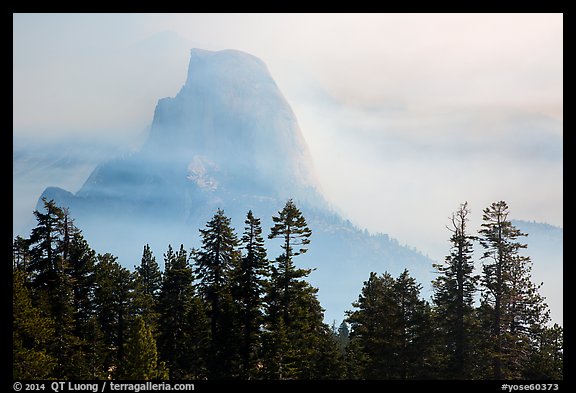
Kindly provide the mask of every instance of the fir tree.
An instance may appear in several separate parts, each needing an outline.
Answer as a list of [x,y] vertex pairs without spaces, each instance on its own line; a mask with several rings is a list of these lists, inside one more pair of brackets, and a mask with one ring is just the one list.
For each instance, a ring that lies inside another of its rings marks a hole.
[[271,266],[271,283],[265,296],[265,305],[264,326],[262,338],[263,342],[262,368],[261,372],[265,379],[282,379],[282,376],[286,374],[287,369],[293,370],[293,365],[287,363],[285,359],[290,358],[292,350],[289,343],[285,324],[280,311],[280,292],[274,284],[276,282],[277,270],[274,266]]
[[380,277],[371,272],[369,279],[365,282],[358,300],[353,305],[358,310],[348,312],[347,322],[352,326],[347,362],[354,361],[361,363],[349,368],[352,378],[373,379],[404,379],[429,378],[431,373],[428,366],[430,362],[432,343],[431,318],[429,305],[420,296],[421,286],[405,270],[396,280],[387,272]]
[[56,365],[56,359],[47,351],[47,347],[54,338],[54,323],[50,318],[43,316],[40,310],[33,305],[29,291],[26,287],[26,272],[21,269],[13,269],[12,308],[13,313],[12,324],[12,349],[13,353],[12,374],[14,380],[24,380],[47,379],[53,376],[53,371]]
[[435,264],[434,267],[439,274],[438,278],[433,281],[435,312],[436,319],[442,345],[442,373],[444,378],[467,379],[471,378],[471,367],[473,360],[471,349],[471,342],[474,319],[474,296],[476,289],[477,276],[474,275],[473,248],[473,240],[477,239],[466,231],[470,212],[466,201],[451,218],[451,227],[447,227],[452,234],[450,240],[452,245],[450,254],[446,258],[444,264]]
[[134,301],[135,313],[142,316],[147,326],[155,332],[158,320],[158,298],[162,283],[162,275],[158,265],[149,245],[147,243],[144,247],[140,265],[135,267],[135,276],[134,280],[135,284],[134,297]]
[[527,367],[524,369],[523,378],[537,380],[563,380],[563,354],[564,346],[563,333],[563,328],[556,323],[552,326],[539,327],[540,331],[535,334],[535,339],[531,341],[531,345],[528,356],[529,358]]
[[396,280],[394,287],[394,293],[398,310],[397,333],[399,352],[396,377],[400,379],[416,379],[429,378],[432,371],[429,367],[433,356],[432,352],[434,346],[430,305],[420,297],[422,287],[409,273],[406,268]]
[[208,306],[208,317],[210,321],[211,341],[209,355],[209,370],[212,378],[217,379],[233,377],[238,372],[239,354],[238,345],[240,332],[234,327],[235,308],[233,302],[231,290],[231,282],[232,272],[239,260],[238,241],[233,229],[230,225],[230,220],[220,208],[212,219],[206,225],[206,229],[201,229],[202,245],[195,256],[196,266],[195,272],[198,283],[198,291]]
[[530,333],[539,331],[538,327],[543,326],[549,319],[549,312],[543,298],[538,294],[538,288],[530,281],[531,273],[531,262],[529,257],[520,255],[519,251],[527,246],[519,242],[518,238],[526,235],[512,225],[508,218],[508,205],[503,201],[493,203],[483,211],[483,219],[480,242],[485,250],[483,255],[482,300],[486,310],[491,310],[490,315],[491,330],[488,339],[491,344],[492,378],[500,379],[520,378],[527,363],[530,343],[534,338]]
[[126,363],[122,375],[122,379],[135,380],[150,380],[157,379],[164,380],[168,379],[168,372],[165,365],[158,360],[158,356],[156,342],[153,336],[150,328],[146,323],[143,317],[139,315],[135,317],[127,342],[126,351]]
[[13,268],[22,270],[26,272],[29,271],[28,267],[30,263],[29,240],[25,239],[18,235],[13,242]]
[[292,258],[306,252],[307,248],[303,247],[310,243],[311,232],[302,213],[290,198],[278,215],[273,217],[274,224],[268,237],[270,239],[278,238],[282,240],[282,244],[283,254],[276,259],[276,272],[274,285],[278,288],[279,294],[281,299],[280,302],[281,313],[286,325],[289,326],[291,322],[289,310],[289,306],[293,297],[294,283],[298,280],[306,277],[311,273],[311,269],[296,269]]
[[395,279],[388,273],[384,273],[380,278],[372,271],[368,280],[364,282],[361,292],[357,301],[352,304],[357,310],[347,312],[347,322],[351,325],[350,342],[350,347],[348,355],[348,364],[351,361],[356,362],[352,373],[355,378],[366,379],[392,379],[394,375],[393,370],[399,362],[398,356],[400,349],[398,344],[396,327],[399,316],[399,312],[394,294]]
[[84,238],[80,230],[73,228],[68,250],[69,268],[69,274],[72,281],[72,287],[74,307],[74,319],[75,323],[74,334],[77,338],[78,348],[73,358],[74,370],[71,377],[85,379],[96,379],[102,377],[102,355],[94,349],[103,347],[103,337],[99,328],[96,324],[96,308],[94,300],[95,292],[95,268],[96,258],[95,253]]
[[266,297],[267,307],[267,327],[269,334],[278,336],[272,340],[267,340],[268,344],[277,346],[267,348],[269,359],[267,374],[270,378],[279,379],[309,378],[312,373],[312,365],[314,351],[318,349],[318,341],[323,323],[323,311],[318,302],[316,296],[317,290],[308,284],[304,279],[311,273],[312,269],[299,269],[294,265],[293,258],[306,252],[305,246],[310,243],[311,232],[301,211],[297,208],[292,200],[288,200],[283,209],[273,219],[274,224],[268,237],[272,239],[278,238],[282,240],[281,248],[283,252],[276,260],[275,264],[271,269],[271,287]]
[[294,303],[295,297],[295,293],[299,288],[297,282],[301,279],[306,277],[311,273],[312,269],[297,269],[294,264],[293,258],[306,252],[307,248],[303,247],[310,243],[311,232],[301,211],[295,206],[294,202],[290,199],[278,215],[273,217],[274,224],[268,237],[270,239],[280,238],[282,241],[281,249],[285,252],[276,259],[276,266],[274,267],[273,282],[280,300],[277,305],[280,309],[280,313],[287,327],[291,325],[290,305]]
[[132,316],[130,312],[132,298],[133,282],[131,273],[117,262],[117,257],[107,253],[103,255],[97,255],[95,299],[97,316],[104,338],[104,342],[107,349],[104,355],[104,370],[113,377],[120,375],[124,372],[125,362],[125,347],[129,321]]
[[73,376],[74,379],[78,378],[94,380],[100,380],[110,378],[109,370],[106,366],[107,357],[109,353],[106,344],[106,336],[100,324],[97,313],[90,318],[90,319],[83,328],[83,350],[81,363],[83,367],[82,372],[79,376]]
[[57,260],[61,252],[61,245],[62,241],[61,236],[62,222],[64,215],[64,211],[55,205],[54,201],[48,201],[43,197],[44,208],[45,212],[36,209],[34,213],[37,223],[36,227],[32,229],[31,235],[29,241],[29,250],[31,259],[28,268],[33,286],[36,290],[43,291],[45,294],[55,287],[57,271]]
[[170,379],[204,379],[207,375],[206,359],[208,355],[208,346],[210,335],[204,305],[195,294],[193,284],[193,272],[189,262],[187,254],[182,245],[176,254],[169,244],[167,251],[164,255],[165,269],[158,302],[159,323],[157,344],[162,360],[166,361],[170,375]]
[[241,378],[246,379],[254,379],[258,373],[258,365],[261,354],[262,339],[261,334],[263,322],[263,304],[264,296],[268,286],[268,278],[270,274],[270,267],[266,255],[260,220],[254,217],[252,211],[248,211],[245,223],[245,229],[241,241],[241,248],[245,251],[236,270],[232,275],[234,277],[233,294],[238,307],[239,320],[242,332],[240,351],[240,355],[242,363]]
[[96,378],[99,374],[95,372],[94,360],[91,356],[93,349],[100,344],[92,341],[95,337],[90,322],[94,317],[94,253],[82,235],[81,231],[75,226],[68,210],[56,206],[54,202],[43,199],[44,207],[43,211],[34,211],[38,224],[32,231],[30,239],[17,238],[14,245],[15,257],[15,266],[21,266],[29,272],[29,282],[34,303],[45,315],[53,319],[55,328],[54,339],[49,346],[49,351],[58,362],[52,376],[60,378]]
[[[395,280],[388,272],[380,276],[371,273],[353,307],[338,329],[323,323],[324,312],[317,297],[318,290],[305,281],[312,270],[297,268],[293,258],[306,253],[312,231],[291,199],[274,218],[269,239],[281,239],[282,254],[271,264],[267,259],[260,221],[249,211],[240,243],[222,209],[200,231],[203,247],[188,254],[182,245],[176,254],[170,245],[164,257],[166,270],[162,276],[148,243],[144,248],[140,265],[131,274],[110,254],[96,255],[67,211],[44,199],[44,210],[34,212],[37,222],[29,239],[16,237],[13,242],[13,375],[15,379],[206,379],[238,378],[251,379],[379,379],[480,378],[557,380],[563,378],[563,330],[559,325],[549,326],[549,311],[537,286],[531,282],[531,260],[520,253],[527,246],[517,240],[524,235],[508,221],[508,206],[502,200],[485,209],[479,239],[484,250],[481,280],[473,274],[472,243],[476,238],[467,233],[469,210],[465,202],[451,218],[451,249],[443,264],[434,264],[439,276],[433,283],[433,308],[419,296],[422,286],[405,270]],[[481,292],[479,307],[473,308],[477,281]]]
[[69,250],[69,271],[73,284],[74,303],[76,327],[76,334],[81,337],[84,333],[84,329],[95,313],[94,304],[95,278],[95,273],[96,255],[82,235],[78,230],[72,237]]
[[309,375],[309,379],[324,380],[331,380],[344,379],[346,372],[346,367],[344,357],[340,349],[337,333],[327,325],[322,323],[317,333],[318,337],[318,341],[317,346],[314,351],[314,356],[311,369],[312,373]]
[[53,200],[49,201],[43,199],[45,213],[34,211],[38,226],[32,229],[29,241],[30,263],[28,267],[34,302],[39,309],[46,310],[54,322],[54,339],[49,349],[57,362],[53,375],[58,378],[67,378],[77,373],[77,361],[80,357],[78,353],[81,346],[80,338],[75,334],[76,323],[75,319],[76,315],[74,299],[74,280],[71,274],[71,267],[69,258],[71,238],[77,231],[67,211],[57,206]]
[[294,316],[289,337],[295,350],[295,358],[298,369],[297,378],[302,379],[342,379],[344,372],[344,365],[335,336],[328,325],[324,323],[324,311],[317,298],[317,289],[306,282],[302,282],[299,295],[291,312]]

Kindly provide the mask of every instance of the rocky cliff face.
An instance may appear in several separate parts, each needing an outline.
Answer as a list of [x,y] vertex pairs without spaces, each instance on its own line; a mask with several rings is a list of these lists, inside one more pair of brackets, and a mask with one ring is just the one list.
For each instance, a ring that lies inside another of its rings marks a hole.
[[[398,273],[407,267],[423,280],[428,280],[431,262],[416,251],[402,246],[386,236],[371,236],[356,228],[330,209],[321,193],[310,154],[294,114],[262,61],[252,55],[232,50],[214,52],[192,49],[186,83],[175,97],[160,99],[156,108],[149,137],[141,150],[136,153],[104,162],[96,168],[76,194],[50,186],[42,195],[68,208],[92,246],[99,252],[109,251],[120,257],[120,261],[130,268],[139,262],[143,244],[150,243],[159,259],[169,243],[198,247],[197,234],[218,208],[224,209],[239,233],[243,230],[244,217],[249,209],[262,218],[264,231],[270,228],[272,215],[282,208],[287,198],[293,198],[308,219],[313,235],[310,252],[300,257],[302,266],[319,268],[310,279],[320,288],[320,300],[328,309],[341,314],[358,295],[360,287],[371,271]],[[280,254],[280,250],[270,249],[271,259]]]
[[117,214],[153,214],[155,218],[190,222],[199,217],[197,213],[208,205],[228,205],[227,201],[235,197],[234,207],[238,207],[238,198],[247,199],[246,203],[261,199],[281,199],[293,198],[321,208],[326,208],[315,176],[311,157],[293,112],[279,90],[264,64],[258,59],[246,53],[230,50],[216,52],[194,49],[191,53],[190,65],[186,83],[175,97],[160,99],[156,108],[149,138],[141,150],[135,154],[104,163],[96,169],[76,195],[76,200],[67,202],[78,205],[79,215],[88,209],[92,211],[102,204]]

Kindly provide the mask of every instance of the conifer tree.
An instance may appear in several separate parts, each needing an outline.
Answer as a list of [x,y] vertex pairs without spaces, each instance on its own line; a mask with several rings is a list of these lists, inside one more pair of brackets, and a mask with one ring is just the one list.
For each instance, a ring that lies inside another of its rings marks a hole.
[[105,334],[99,322],[98,315],[94,314],[83,328],[82,349],[82,358],[81,362],[82,368],[81,373],[70,378],[97,380],[107,379],[110,375],[109,370],[106,366],[106,362],[109,351],[106,345]]
[[159,361],[157,351],[156,342],[149,327],[142,316],[138,315],[134,319],[127,342],[126,351],[126,363],[122,375],[122,379],[135,380],[150,380],[157,379],[164,380],[168,379],[168,371],[164,363]]
[[165,361],[169,370],[170,379],[202,379],[207,377],[207,359],[210,334],[204,305],[194,291],[193,282],[193,273],[187,253],[182,245],[176,254],[169,244],[167,251],[164,255],[165,267],[158,303],[159,323],[157,344],[161,359]]
[[281,304],[280,293],[277,286],[273,284],[277,282],[277,269],[272,265],[271,284],[265,298],[266,311],[265,314],[265,328],[262,336],[263,344],[263,367],[262,374],[265,379],[279,380],[293,378],[297,373],[297,368],[294,361],[295,355],[295,349],[289,340],[288,333],[282,314],[280,304]]
[[[451,249],[443,264],[434,264],[439,276],[433,283],[433,307],[420,297],[422,286],[405,270],[395,279],[388,273],[371,273],[351,311],[338,329],[324,324],[324,311],[317,297],[318,290],[305,280],[312,270],[298,268],[293,260],[306,252],[312,233],[302,213],[290,199],[274,219],[268,239],[280,239],[282,254],[269,263],[259,220],[249,210],[240,242],[223,211],[219,210],[201,231],[202,247],[188,254],[182,244],[176,253],[170,245],[164,257],[166,270],[162,275],[148,244],[144,246],[141,262],[132,272],[122,267],[112,254],[95,254],[67,209],[43,199],[44,208],[34,212],[37,222],[28,240],[19,236],[13,240],[13,326],[12,367],[14,379],[221,379],[232,378],[255,379],[476,379],[481,378],[555,380],[563,378],[563,327],[549,324],[549,309],[531,279],[531,260],[520,252],[527,247],[518,240],[525,235],[508,221],[508,207],[503,200],[485,209],[478,238],[467,233],[469,210],[465,202],[451,218]],[[481,278],[474,275],[472,242],[477,238],[484,249]],[[474,307],[476,285],[481,293],[478,307]]]
[[351,337],[346,349],[344,357],[345,367],[345,377],[349,380],[355,380],[366,379],[365,375],[367,374],[366,368],[369,364],[369,360],[363,347],[363,343],[361,338],[357,338]]
[[77,368],[79,356],[78,352],[81,346],[80,338],[75,334],[76,323],[75,319],[76,315],[74,296],[74,281],[71,275],[71,265],[69,257],[71,238],[78,231],[74,226],[67,210],[58,207],[53,200],[48,201],[43,197],[44,213],[38,210],[34,211],[37,222],[37,226],[32,230],[29,242],[30,263],[28,268],[34,303],[39,308],[46,311],[54,322],[54,338],[49,350],[56,360],[54,375],[58,378],[67,378],[77,373]]
[[306,277],[311,273],[312,269],[299,269],[295,267],[293,260],[294,257],[305,253],[307,250],[306,246],[310,243],[311,232],[302,213],[290,198],[278,215],[273,217],[274,224],[268,237],[270,239],[282,239],[281,247],[283,252],[276,260],[275,273],[273,276],[274,280],[273,284],[278,292],[280,312],[286,326],[289,327],[292,321],[290,313],[290,305],[294,303],[295,298],[296,284],[298,280]]
[[391,379],[395,376],[392,371],[398,363],[398,355],[399,351],[396,328],[399,314],[394,294],[394,288],[395,280],[389,273],[385,273],[380,277],[373,271],[365,282],[357,301],[352,304],[357,310],[347,312],[347,322],[351,325],[349,359],[356,362],[354,373],[356,378],[365,379]]
[[520,378],[528,361],[529,345],[536,338],[530,333],[540,331],[539,327],[543,326],[549,321],[549,312],[543,298],[538,294],[538,288],[531,281],[531,261],[529,257],[520,255],[520,250],[526,248],[525,244],[519,242],[518,238],[526,235],[512,225],[508,217],[508,205],[503,200],[492,204],[483,211],[483,221],[480,232],[480,243],[485,251],[483,255],[482,296],[481,300],[486,310],[490,310],[490,334],[487,338],[491,346],[492,374],[493,379],[503,379]]
[[467,379],[471,377],[472,366],[474,359],[471,346],[473,334],[471,331],[474,327],[474,295],[476,291],[476,283],[478,279],[474,273],[473,242],[477,238],[469,234],[467,230],[467,223],[469,219],[470,210],[466,201],[451,218],[451,227],[447,227],[451,234],[450,240],[452,245],[450,253],[446,258],[444,264],[433,264],[440,277],[433,281],[436,326],[439,330],[439,338],[442,344],[441,367],[444,378]]
[[238,240],[230,223],[230,219],[226,217],[223,210],[219,209],[213,217],[206,225],[206,229],[201,229],[202,245],[195,255],[196,266],[195,271],[199,293],[207,304],[208,316],[210,323],[211,338],[209,356],[209,369],[212,379],[228,378],[237,376],[239,363],[239,351],[238,346],[240,334],[234,323],[236,312],[231,293],[232,283],[232,271],[239,262]]
[[422,287],[409,273],[406,268],[395,281],[394,288],[394,293],[398,310],[397,333],[399,352],[396,377],[400,379],[417,379],[430,378],[432,371],[429,367],[432,362],[433,355],[432,351],[435,347],[431,325],[431,310],[429,304],[420,297]]
[[264,296],[268,287],[268,278],[270,274],[270,268],[266,253],[260,220],[254,217],[253,213],[249,210],[245,222],[245,228],[241,240],[241,247],[244,251],[240,261],[232,275],[234,279],[233,288],[233,293],[238,309],[239,323],[241,327],[241,334],[240,355],[242,363],[240,378],[245,379],[254,379],[258,374],[258,365],[261,354],[262,339],[263,311]]
[[358,300],[352,304],[357,310],[348,312],[347,322],[351,324],[351,328],[349,350],[347,354],[348,362],[355,361],[360,363],[349,368],[352,373],[351,378],[372,379],[403,379],[430,378],[431,371],[428,366],[430,362],[432,344],[431,318],[429,305],[420,298],[421,287],[405,270],[396,280],[388,272],[379,277],[373,271],[365,282]]
[[296,307],[293,308],[294,319],[290,336],[295,353],[295,358],[298,369],[297,378],[306,380],[317,379],[341,379],[344,374],[344,363],[334,334],[328,325],[324,322],[324,311],[317,298],[317,289],[311,286],[308,282],[304,282],[300,290]]
[[125,362],[125,347],[129,322],[132,318],[131,311],[132,291],[134,286],[131,273],[117,262],[117,258],[110,254],[97,254],[97,261],[95,276],[96,281],[95,298],[97,317],[102,331],[105,345],[107,349],[104,355],[103,369],[113,377],[120,375],[124,372]]
[[557,324],[550,326],[539,327],[539,332],[535,335],[535,339],[531,341],[531,346],[528,355],[529,358],[527,366],[524,370],[523,379],[542,380],[563,380],[563,370],[564,332],[562,327]]
[[74,304],[76,328],[76,334],[81,337],[84,333],[84,329],[95,313],[94,305],[95,275],[96,255],[87,242],[79,230],[73,234],[68,254],[70,274],[73,284]]
[[323,321],[323,310],[317,298],[317,290],[304,279],[311,273],[312,269],[298,269],[293,262],[294,257],[305,253],[312,233],[302,213],[296,206],[292,200],[288,200],[283,209],[273,219],[274,224],[268,239],[280,239],[283,252],[276,260],[271,269],[271,280],[270,289],[266,297],[267,308],[266,323],[266,373],[269,379],[306,379],[319,378],[320,362],[325,360],[326,353],[338,354],[337,345],[329,333],[329,328]]
[[30,239],[17,238],[14,247],[15,266],[22,266],[29,274],[29,283],[34,304],[47,316],[54,320],[54,339],[49,346],[49,351],[58,362],[52,376],[60,378],[96,378],[94,359],[90,354],[94,353],[93,348],[98,347],[99,343],[94,342],[95,337],[92,321],[95,313],[94,306],[94,268],[95,254],[84,238],[80,230],[76,227],[68,209],[56,206],[54,202],[43,199],[44,208],[41,212],[37,209],[34,213],[38,224],[32,231]]
[[277,216],[272,217],[274,224],[268,237],[270,239],[279,238],[282,242],[281,247],[283,252],[276,260],[271,270],[271,289],[267,297],[267,313],[269,334],[277,337],[267,342],[276,346],[267,348],[269,359],[268,369],[269,377],[275,379],[290,379],[297,378],[304,367],[298,360],[302,358],[299,347],[296,342],[296,332],[303,327],[304,321],[296,317],[303,313],[301,299],[305,283],[302,279],[310,275],[311,269],[297,269],[294,264],[293,258],[308,251],[306,247],[310,242],[311,232],[302,213],[290,198]]
[[29,241],[29,249],[31,260],[28,268],[33,286],[36,290],[41,291],[46,295],[53,288],[56,280],[57,270],[57,259],[60,254],[62,241],[61,236],[62,222],[64,215],[63,210],[57,207],[53,200],[48,201],[43,197],[44,212],[37,210],[33,211],[38,225],[32,229]]
[[72,288],[74,308],[74,334],[77,339],[77,347],[75,353],[72,357],[74,368],[71,377],[86,379],[96,379],[101,377],[102,361],[101,353],[95,349],[103,347],[103,336],[96,320],[96,306],[94,300],[96,283],[95,278],[95,272],[96,256],[79,229],[72,226],[68,249],[69,275],[72,282]]
[[26,272],[22,269],[17,268],[13,270],[12,305],[12,360],[12,374],[14,380],[24,380],[47,379],[53,376],[53,371],[56,365],[56,359],[47,351],[47,347],[54,338],[54,321],[47,316],[43,316],[41,311],[33,305],[29,291],[26,285]]
[[29,240],[17,235],[13,242],[13,268],[21,270],[27,272],[29,271],[28,267],[30,263]]
[[142,316],[147,326],[155,332],[158,320],[158,298],[162,283],[162,276],[157,262],[148,244],[147,243],[144,247],[140,265],[135,267],[134,278],[135,285],[134,296],[134,301],[135,313]]

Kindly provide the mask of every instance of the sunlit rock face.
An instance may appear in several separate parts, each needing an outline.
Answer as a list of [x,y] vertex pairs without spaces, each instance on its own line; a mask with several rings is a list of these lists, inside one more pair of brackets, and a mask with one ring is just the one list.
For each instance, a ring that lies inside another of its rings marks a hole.
[[[288,198],[292,198],[304,213],[313,232],[310,250],[296,261],[303,267],[317,268],[309,280],[320,289],[319,296],[324,307],[339,319],[357,297],[363,281],[367,279],[370,271],[398,273],[406,267],[425,281],[432,262],[414,250],[403,246],[386,235],[372,236],[358,229],[330,209],[321,192],[310,154],[295,116],[263,62],[254,56],[236,50],[212,51],[192,49],[186,83],[175,97],[160,99],[156,107],[148,139],[139,152],[104,162],[95,169],[76,194],[54,187],[48,187],[42,195],[68,208],[91,245],[99,252],[110,252],[120,257],[119,261],[127,267],[138,265],[144,243],[150,243],[159,260],[169,244],[177,247],[182,243],[189,248],[199,247],[198,232],[219,208],[223,208],[238,233],[242,232],[246,213],[250,210],[262,219],[265,236],[271,225],[271,217],[281,209]],[[282,252],[276,243],[269,242],[269,256],[272,260]]]

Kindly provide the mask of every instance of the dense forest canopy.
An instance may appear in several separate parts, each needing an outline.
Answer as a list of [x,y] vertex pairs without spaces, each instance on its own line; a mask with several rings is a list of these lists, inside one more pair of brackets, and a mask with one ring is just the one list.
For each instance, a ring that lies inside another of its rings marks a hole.
[[[355,379],[368,380],[395,379],[550,379],[563,380],[563,328],[550,322],[548,306],[531,280],[531,258],[521,255],[523,233],[508,220],[508,205],[501,200],[483,210],[483,223],[475,235],[468,227],[470,210],[465,202],[452,216],[449,228],[450,249],[444,261],[433,266],[437,273],[431,301],[421,298],[422,286],[405,269],[397,278],[386,272],[371,272],[342,324],[326,325],[316,289],[306,279],[313,269],[297,267],[306,264],[305,253],[313,244],[313,233],[301,211],[291,199],[273,218],[274,226],[267,231],[249,210],[241,233],[237,233],[223,210],[219,210],[200,232],[202,241],[198,250],[168,245],[162,271],[148,244],[144,245],[141,261],[133,270],[125,269],[111,253],[96,254],[66,208],[44,199],[44,209],[35,211],[36,224],[28,238],[16,237],[13,242],[13,379],[106,379],[149,380],[252,379],[285,380]],[[279,243],[283,253],[271,256],[263,243],[265,236]],[[483,250],[480,272],[474,268],[474,247]]]

